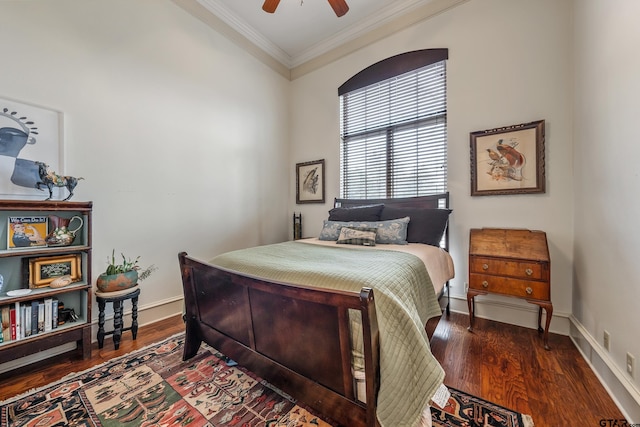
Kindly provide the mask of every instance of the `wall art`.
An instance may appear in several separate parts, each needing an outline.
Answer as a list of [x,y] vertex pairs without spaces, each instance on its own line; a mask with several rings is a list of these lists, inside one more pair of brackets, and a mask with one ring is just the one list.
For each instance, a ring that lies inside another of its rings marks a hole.
[[545,120],[540,120],[532,122],[470,133],[471,167],[471,196],[534,193],[545,193]]

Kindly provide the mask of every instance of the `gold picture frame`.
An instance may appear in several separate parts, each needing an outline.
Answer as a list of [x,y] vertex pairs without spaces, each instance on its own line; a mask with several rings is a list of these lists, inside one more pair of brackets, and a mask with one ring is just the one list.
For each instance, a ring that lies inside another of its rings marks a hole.
[[539,120],[532,122],[470,133],[471,173],[471,196],[535,193],[545,193],[545,120]]
[[45,257],[33,258],[29,260],[29,288],[38,288],[47,287],[56,279],[66,275],[70,276],[72,282],[81,280],[82,275],[81,266],[81,254]]

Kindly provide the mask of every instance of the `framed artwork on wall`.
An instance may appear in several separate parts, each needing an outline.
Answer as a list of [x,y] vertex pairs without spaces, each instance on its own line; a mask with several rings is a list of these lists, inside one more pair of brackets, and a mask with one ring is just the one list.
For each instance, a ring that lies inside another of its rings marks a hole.
[[52,170],[62,174],[62,126],[63,120],[61,112],[9,99],[0,98],[0,197],[13,198],[28,196],[35,197],[41,197],[43,193],[36,189],[36,183],[40,180],[38,166],[35,162],[43,162]]
[[545,193],[545,120],[538,120],[533,122],[474,132],[470,133],[471,175],[471,196],[540,193]]
[[325,199],[325,189],[324,166],[325,162],[324,159],[313,161],[296,164],[296,204],[313,203],[324,203]]

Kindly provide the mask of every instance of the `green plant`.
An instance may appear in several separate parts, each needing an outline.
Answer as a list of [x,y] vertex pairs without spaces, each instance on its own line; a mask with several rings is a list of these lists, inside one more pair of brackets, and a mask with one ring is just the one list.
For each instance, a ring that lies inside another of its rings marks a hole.
[[139,256],[133,260],[126,258],[121,252],[122,259],[122,263],[116,263],[115,254],[115,250],[112,250],[112,255],[107,258],[107,267],[105,273],[106,275],[110,275],[129,272],[130,271],[138,271],[138,280],[143,280],[149,277],[153,271],[157,270],[157,266],[152,265],[145,269],[143,269],[138,264],[140,257]]

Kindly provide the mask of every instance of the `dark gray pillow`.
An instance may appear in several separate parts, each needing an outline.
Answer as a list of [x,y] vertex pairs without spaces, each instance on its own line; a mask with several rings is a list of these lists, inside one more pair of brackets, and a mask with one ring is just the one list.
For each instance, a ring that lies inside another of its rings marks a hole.
[[329,216],[328,220],[333,221],[376,221],[380,220],[380,215],[384,206],[383,204],[377,204],[373,205],[359,206],[346,208],[340,207],[331,209],[329,212]]
[[402,218],[407,216],[410,217],[407,233],[407,241],[410,243],[422,243],[434,246],[439,246],[447,225],[449,216],[451,209],[431,209],[402,207],[394,207],[386,205],[382,211],[381,216],[381,220],[385,220]]

